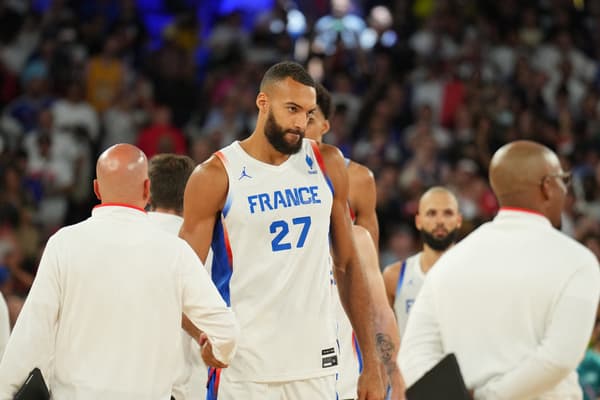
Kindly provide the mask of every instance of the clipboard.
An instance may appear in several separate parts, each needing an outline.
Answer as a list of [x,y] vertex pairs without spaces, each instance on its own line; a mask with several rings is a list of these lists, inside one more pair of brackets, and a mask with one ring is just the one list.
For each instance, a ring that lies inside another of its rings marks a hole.
[[407,400],[471,400],[471,397],[466,387],[456,358],[454,353],[448,354],[430,370],[405,391]]
[[50,400],[50,394],[47,387],[41,372],[37,367],[32,370],[23,384],[14,397],[13,400]]

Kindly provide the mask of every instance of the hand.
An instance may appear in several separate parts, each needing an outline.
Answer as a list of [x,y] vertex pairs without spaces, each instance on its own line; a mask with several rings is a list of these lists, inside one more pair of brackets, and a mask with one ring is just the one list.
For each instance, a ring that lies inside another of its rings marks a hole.
[[212,350],[212,346],[206,334],[203,332],[200,336],[198,342],[201,347],[201,356],[206,365],[210,367],[221,368],[226,368],[229,366],[221,362],[215,357]]
[[366,364],[360,376],[358,382],[358,400],[384,400],[386,392],[379,363],[374,363],[371,365]]
[[388,377],[391,388],[391,396],[388,398],[391,400],[406,400],[405,393],[406,388],[405,383],[401,374],[399,368],[395,368],[394,370],[389,372]]

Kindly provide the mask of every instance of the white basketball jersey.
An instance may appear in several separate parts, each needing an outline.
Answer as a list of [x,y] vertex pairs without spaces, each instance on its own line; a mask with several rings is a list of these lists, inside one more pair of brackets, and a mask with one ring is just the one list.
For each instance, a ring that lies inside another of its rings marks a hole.
[[406,326],[410,310],[424,282],[425,276],[421,268],[420,261],[421,253],[417,253],[404,261],[401,266],[395,294],[394,309],[399,330],[400,336],[403,336]]
[[215,154],[224,164],[229,180],[229,187],[225,206],[215,226],[212,248],[214,253],[212,277],[227,303],[233,308],[241,327],[241,334],[237,352],[227,371],[228,379],[236,381],[274,382],[312,378],[336,373],[337,357],[335,326],[332,310],[329,255],[329,230],[332,201],[332,187],[324,171],[322,159],[315,142],[305,139],[300,151],[278,166],[264,163],[250,157],[236,141]]

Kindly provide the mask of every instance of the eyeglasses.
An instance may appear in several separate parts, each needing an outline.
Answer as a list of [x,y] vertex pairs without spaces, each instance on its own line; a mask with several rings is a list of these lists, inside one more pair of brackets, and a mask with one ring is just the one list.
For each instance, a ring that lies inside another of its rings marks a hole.
[[550,178],[559,178],[563,181],[564,186],[568,188],[572,182],[572,173],[570,172],[565,172],[561,173],[550,174],[543,176],[539,184],[543,184],[544,180]]

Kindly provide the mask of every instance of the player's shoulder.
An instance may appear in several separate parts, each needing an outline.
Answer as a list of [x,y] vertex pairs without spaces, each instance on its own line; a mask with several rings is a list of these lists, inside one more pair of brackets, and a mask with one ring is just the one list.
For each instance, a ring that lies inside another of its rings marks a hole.
[[348,167],[348,172],[349,178],[353,181],[358,185],[371,184],[375,181],[373,172],[366,166],[355,161],[350,160]]
[[324,143],[316,143],[318,149],[323,158],[327,162],[331,162],[344,163],[344,159],[342,154],[340,150],[335,146]]
[[215,153],[210,158],[195,167],[188,181],[188,187],[192,187],[202,185],[206,190],[207,185],[211,185],[207,187],[213,188],[213,185],[218,185],[219,183],[223,183],[227,184],[228,178],[224,163]]
[[401,267],[405,260],[400,260],[393,263],[389,264],[384,267],[383,272],[384,277],[387,276],[397,276],[399,273]]
[[373,179],[374,175],[372,171],[366,166],[356,161],[350,159],[349,162],[348,166],[348,170],[354,175],[365,178],[366,179]]

